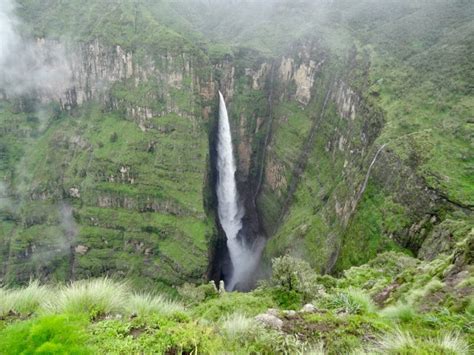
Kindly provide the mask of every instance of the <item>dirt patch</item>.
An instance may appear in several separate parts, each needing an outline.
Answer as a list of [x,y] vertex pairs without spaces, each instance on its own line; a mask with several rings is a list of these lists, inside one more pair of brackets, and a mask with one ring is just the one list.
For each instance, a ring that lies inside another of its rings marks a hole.
[[373,297],[374,302],[379,306],[383,306],[388,298],[391,296],[392,292],[396,290],[400,285],[398,282],[394,282],[386,287],[380,292]]
[[301,315],[298,314],[290,318],[285,316],[284,322],[282,327],[282,331],[288,334],[297,334],[300,339],[304,341],[312,339],[316,337],[320,338],[322,334],[330,332],[337,328],[337,325],[326,321],[312,322],[304,319]]
[[129,334],[130,335],[135,339],[139,337],[140,335],[146,331],[146,328],[144,327],[134,327],[130,329]]
[[17,312],[13,310],[11,310],[3,316],[0,317],[0,320],[3,321],[11,321],[26,320],[30,318],[33,314],[33,313],[22,314]]

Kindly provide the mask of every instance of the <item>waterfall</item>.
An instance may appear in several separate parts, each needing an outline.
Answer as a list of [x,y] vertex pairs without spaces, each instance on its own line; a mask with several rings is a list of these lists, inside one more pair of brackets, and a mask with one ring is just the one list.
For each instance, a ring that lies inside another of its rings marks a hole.
[[244,214],[244,209],[240,203],[235,178],[236,168],[233,153],[232,139],[227,111],[223,95],[219,92],[219,116],[217,146],[217,161],[218,179],[216,188],[218,204],[218,217],[227,239],[227,245],[233,267],[233,273],[231,279],[227,281],[227,289],[232,290],[240,283],[246,283],[257,266],[259,255],[252,251],[252,248],[247,247],[245,240],[239,233],[242,228],[242,218]]
[[379,148],[374,156],[374,157],[369,166],[367,172],[362,186],[359,192],[357,197],[357,201],[360,199],[366,188],[370,174],[371,170],[377,159],[379,155],[385,147],[388,144],[386,143]]

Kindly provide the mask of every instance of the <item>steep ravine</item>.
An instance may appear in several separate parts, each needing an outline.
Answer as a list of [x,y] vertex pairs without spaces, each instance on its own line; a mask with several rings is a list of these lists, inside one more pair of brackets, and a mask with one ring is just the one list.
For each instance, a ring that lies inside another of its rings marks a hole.
[[[133,52],[91,41],[70,51],[70,87],[40,94],[34,101],[51,118],[44,129],[33,118],[34,113],[23,112],[25,98],[6,98],[3,130],[25,144],[24,157],[2,173],[9,194],[19,203],[2,218],[1,261],[3,282],[25,282],[32,276],[48,279],[74,279],[108,274],[132,278],[139,286],[146,286],[150,280],[165,287],[191,281],[226,279],[231,272],[224,236],[215,211],[215,134],[217,114],[217,89],[221,90],[228,101],[229,116],[237,162],[237,185],[245,210],[242,233],[252,240],[263,238],[269,242],[263,256],[265,266],[272,257],[288,253],[304,258],[319,272],[337,272],[368,260],[382,250],[406,248],[428,259],[449,248],[455,241],[451,236],[459,229],[450,217],[455,211],[468,215],[473,212],[470,208],[459,209],[427,186],[407,160],[402,160],[392,149],[393,142],[377,141],[384,128],[384,114],[374,98],[368,95],[370,61],[365,53],[351,50],[345,60],[335,56],[315,40],[294,44],[285,55],[272,58],[247,50],[236,51],[233,57],[212,63],[197,53],[168,53],[135,59]],[[71,205],[74,240],[61,237],[64,221],[59,206],[65,201]],[[376,151],[383,143],[387,145],[368,174],[368,169]],[[366,184],[363,195],[358,194]]]
[[[259,139],[264,149],[252,150],[250,161],[259,165],[253,172],[264,171],[262,179],[245,168],[246,158],[242,159],[238,173],[246,183],[241,190],[248,191],[254,187],[256,206],[256,214],[262,230],[269,240],[264,259],[287,253],[306,258],[319,272],[338,272],[351,265],[366,262],[383,250],[405,248],[422,257],[433,256],[434,250],[447,251],[454,244],[445,237],[468,230],[470,224],[445,222],[454,213],[460,213],[468,219],[471,212],[451,204],[442,197],[442,193],[429,188],[416,173],[410,160],[402,162],[393,150],[393,142],[378,139],[384,129],[384,114],[375,97],[368,96],[370,63],[366,53],[352,49],[344,61],[332,57],[319,48],[317,43],[305,43],[291,49],[287,56],[269,61],[245,72],[253,74],[239,94],[239,89],[233,89],[234,101],[238,102],[232,108],[236,136],[248,143],[252,139]],[[243,133],[242,126],[251,118],[260,124],[250,138]],[[256,87],[265,94],[264,100],[255,95],[252,102],[249,97]],[[261,120],[254,112],[260,112],[265,101],[270,102]],[[250,154],[244,149],[237,149],[240,155]],[[444,237],[439,232],[448,226]],[[267,78],[262,80],[259,76],[266,72]],[[265,82],[267,86],[259,87],[258,82]],[[376,154],[384,143],[386,148]],[[444,227],[432,228],[440,223]],[[263,156],[261,164],[258,159]]]

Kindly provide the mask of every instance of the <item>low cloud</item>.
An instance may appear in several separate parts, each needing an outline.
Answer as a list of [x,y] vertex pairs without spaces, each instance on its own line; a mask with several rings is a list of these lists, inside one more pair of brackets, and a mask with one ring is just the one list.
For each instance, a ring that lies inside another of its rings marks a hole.
[[13,96],[25,94],[37,91],[47,93],[56,93],[67,87],[70,75],[68,63],[64,54],[64,49],[59,43],[42,39],[29,39],[23,38],[17,30],[20,21],[15,13],[15,3],[11,0],[2,0],[0,3],[0,89],[8,96]]

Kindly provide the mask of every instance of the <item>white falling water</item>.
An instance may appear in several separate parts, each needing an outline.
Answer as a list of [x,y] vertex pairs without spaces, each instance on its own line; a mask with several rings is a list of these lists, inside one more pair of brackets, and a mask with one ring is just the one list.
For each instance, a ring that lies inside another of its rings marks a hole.
[[375,155],[368,168],[363,184],[359,192],[357,197],[357,201],[360,199],[366,188],[370,174],[371,170],[377,159],[379,155],[385,147],[387,143],[385,143],[378,149]]
[[249,279],[250,275],[255,269],[258,259],[250,249],[248,249],[242,239],[238,238],[238,234],[242,227],[242,218],[244,214],[244,210],[240,203],[235,178],[236,168],[233,153],[232,139],[231,134],[227,111],[223,95],[219,91],[219,115],[217,147],[217,159],[218,179],[216,188],[218,203],[218,214],[221,225],[227,237],[227,245],[233,266],[233,274],[231,278],[227,283],[227,289],[232,290],[239,282],[245,282]]

